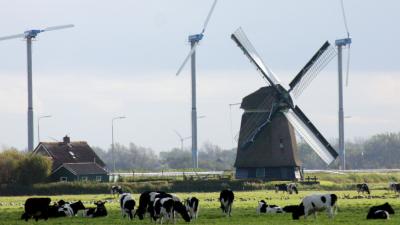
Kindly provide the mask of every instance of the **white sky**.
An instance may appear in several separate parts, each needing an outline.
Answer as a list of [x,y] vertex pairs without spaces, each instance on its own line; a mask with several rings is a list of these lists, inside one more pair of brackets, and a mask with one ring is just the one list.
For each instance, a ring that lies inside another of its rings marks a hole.
[[[190,72],[187,66],[178,78],[174,74],[189,50],[186,36],[199,32],[213,1],[177,0],[108,1],[48,0],[26,1],[19,0],[0,2],[0,36],[18,34],[28,29],[74,23],[75,28],[40,34],[33,47],[34,116],[51,114],[53,117],[41,121],[41,141],[60,139],[66,134],[70,135],[72,140],[85,140],[92,145],[108,148],[111,142],[111,117],[125,114],[127,119],[116,122],[115,139],[124,145],[130,142],[159,151],[179,146],[180,142],[173,130],[177,130],[184,136],[190,136]],[[198,114],[207,116],[198,121],[199,144],[209,141],[225,148],[232,147],[228,104],[235,103],[265,84],[263,80],[230,38],[230,34],[241,25],[268,66],[287,84],[326,39],[333,43],[335,39],[345,37],[345,33],[339,1],[308,0],[304,1],[287,0],[277,1],[254,0],[250,1],[219,0],[204,39],[197,52]],[[390,131],[398,132],[400,127],[400,100],[397,93],[400,88],[400,33],[398,29],[400,2],[393,0],[344,0],[353,42],[351,56],[350,85],[345,89],[345,114],[352,117],[346,120],[346,138],[367,137],[376,133]],[[26,117],[27,112],[26,55],[25,43],[20,39],[0,41],[0,146],[14,146],[23,150],[27,146]],[[337,138],[337,80],[335,59],[305,91],[298,102],[301,108],[328,139]],[[238,132],[242,110],[232,107],[233,133]],[[190,147],[190,140],[184,146]]]

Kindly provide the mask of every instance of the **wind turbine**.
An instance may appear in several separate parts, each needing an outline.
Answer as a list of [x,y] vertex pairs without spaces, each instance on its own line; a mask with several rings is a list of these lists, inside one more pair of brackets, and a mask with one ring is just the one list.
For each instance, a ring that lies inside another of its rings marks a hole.
[[28,96],[28,151],[32,151],[34,143],[34,137],[33,114],[33,109],[32,86],[32,39],[36,38],[38,34],[46,31],[50,31],[62,29],[69,28],[73,27],[75,25],[70,24],[68,25],[54,26],[45,28],[41,30],[36,29],[28,30],[21,34],[12,35],[8,36],[0,37],[0,41],[11,39],[20,38],[25,38],[27,45],[27,64]]
[[175,75],[179,75],[189,59],[191,57],[191,73],[192,95],[192,104],[191,115],[192,137],[192,156],[193,168],[198,168],[198,164],[197,141],[197,120],[196,97],[196,49],[200,41],[203,39],[205,31],[212,14],[217,3],[217,0],[214,1],[204,23],[201,33],[188,36],[188,40],[191,45],[191,49],[189,53]]
[[184,141],[191,138],[191,136],[185,137],[182,136],[178,131],[174,130],[174,131],[178,137],[181,143],[181,150],[183,150],[183,145]]

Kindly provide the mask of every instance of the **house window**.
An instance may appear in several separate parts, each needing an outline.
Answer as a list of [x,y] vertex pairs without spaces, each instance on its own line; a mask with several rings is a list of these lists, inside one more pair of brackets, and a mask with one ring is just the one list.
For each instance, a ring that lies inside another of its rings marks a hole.
[[102,176],[96,176],[96,181],[101,182],[102,180]]
[[256,168],[256,178],[264,178],[265,176],[265,168]]
[[68,181],[67,177],[60,177],[60,181],[63,182],[64,182]]
[[88,181],[88,177],[86,176],[82,176],[81,179],[81,181]]

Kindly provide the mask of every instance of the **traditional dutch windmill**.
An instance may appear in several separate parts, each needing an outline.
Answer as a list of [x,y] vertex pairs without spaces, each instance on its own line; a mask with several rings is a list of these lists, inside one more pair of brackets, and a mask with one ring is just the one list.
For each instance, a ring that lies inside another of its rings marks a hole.
[[337,158],[338,154],[329,143],[294,102],[292,99],[292,95],[297,98],[317,75],[336,55],[336,51],[327,41],[323,45],[314,55],[311,59],[295,77],[289,85],[289,90],[285,89],[276,75],[265,65],[255,49],[250,42],[240,27],[231,37],[255,66],[269,85],[261,88],[257,91],[245,97],[240,105],[245,111],[242,117],[241,126],[239,136],[237,155],[235,165],[237,178],[258,178],[268,180],[292,180],[299,179],[301,175],[300,170],[300,162],[296,142],[295,129],[300,135],[321,158],[325,163],[330,164]]

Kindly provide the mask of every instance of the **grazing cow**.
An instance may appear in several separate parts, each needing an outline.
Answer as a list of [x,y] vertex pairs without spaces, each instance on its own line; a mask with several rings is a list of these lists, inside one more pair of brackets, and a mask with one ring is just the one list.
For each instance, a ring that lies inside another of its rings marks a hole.
[[161,198],[170,197],[176,202],[180,201],[180,200],[177,196],[161,191],[146,191],[141,194],[141,195],[139,199],[139,205],[137,210],[136,211],[134,216],[138,215],[139,219],[142,220],[147,211],[149,213],[152,218],[153,216],[154,210],[153,210],[155,198]]
[[185,204],[186,208],[189,213],[191,219],[197,219],[198,215],[199,207],[199,200],[195,197],[190,197],[185,200]]
[[367,218],[368,219],[389,219],[389,217],[390,217],[388,212],[384,210],[378,210],[371,213],[368,213]]
[[97,206],[95,207],[87,208],[84,210],[82,215],[85,217],[93,217],[91,218],[100,217],[104,217],[108,215],[105,205],[106,202],[104,201],[99,201],[94,203]]
[[59,216],[65,216],[70,217],[75,216],[78,212],[79,210],[83,210],[86,208],[80,200],[74,203],[67,203],[59,207],[58,212],[59,212]]
[[276,184],[275,187],[275,192],[278,193],[279,191],[286,192],[290,194],[296,193],[297,194],[298,194],[298,190],[296,184],[294,183],[291,183],[287,184]]
[[389,219],[389,215],[387,214],[395,214],[395,212],[391,206],[388,202],[385,203],[381,205],[373,206],[369,209],[369,211],[367,215],[367,219]]
[[364,194],[365,191],[368,195],[370,195],[370,191],[368,185],[365,183],[361,183],[363,184],[357,184],[356,186],[358,195],[361,191],[362,194]]
[[337,196],[334,194],[313,194],[315,195],[310,195],[305,197],[302,201],[298,208],[292,213],[292,218],[295,220],[301,218],[299,217],[304,215],[305,220],[306,219],[308,215],[314,214],[313,215],[315,219],[316,217],[316,212],[319,211],[327,210],[328,216],[333,219],[335,208],[336,210]]
[[389,190],[393,191],[395,193],[400,193],[400,183],[390,182],[389,185]]
[[283,213],[283,211],[281,207],[274,205],[268,205],[264,200],[260,200],[257,208],[257,212],[258,214],[263,213]]
[[157,198],[154,200],[153,207],[154,212],[152,215],[153,220],[154,220],[156,223],[158,219],[162,225],[164,218],[169,222],[173,220],[174,218],[174,200],[170,197],[165,197],[163,198]]
[[221,191],[220,195],[219,200],[221,204],[220,209],[221,207],[223,214],[224,212],[227,216],[231,216],[232,206],[234,199],[234,193],[229,189]]
[[297,210],[299,206],[297,205],[290,205],[283,207],[282,210],[287,213],[292,213]]
[[132,210],[133,211],[136,204],[135,200],[133,198],[130,193],[124,193],[120,195],[120,203],[121,213],[124,218],[125,218],[127,214],[130,220],[134,219],[133,218]]
[[49,203],[50,205],[51,199],[49,198],[28,198],[25,203],[25,212],[22,214],[21,219],[23,219],[26,221],[33,217],[37,222],[39,218],[43,218],[45,220],[47,220],[49,216],[48,215]]
[[111,188],[111,195],[114,197],[117,193],[117,197],[118,196],[123,193],[122,187],[118,185],[113,185]]

